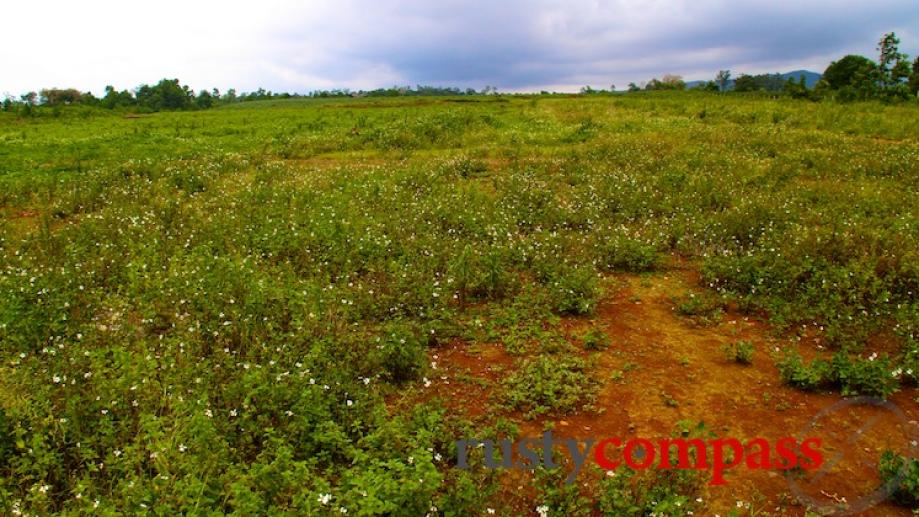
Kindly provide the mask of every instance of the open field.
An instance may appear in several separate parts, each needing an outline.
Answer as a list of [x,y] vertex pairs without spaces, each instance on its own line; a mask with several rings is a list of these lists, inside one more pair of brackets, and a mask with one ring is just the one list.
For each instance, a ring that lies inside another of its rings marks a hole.
[[[845,507],[883,482],[877,463],[886,449],[908,456],[919,415],[919,105],[825,103],[683,92],[622,95],[323,100],[252,102],[205,111],[128,116],[93,110],[65,110],[60,117],[24,119],[0,112],[0,510],[4,513],[275,513],[432,515],[533,514],[544,504],[552,515],[709,515],[803,515],[806,510],[781,472],[736,468],[723,486],[710,486],[704,470],[609,474],[586,467],[573,485],[563,485],[564,470],[491,471],[473,454],[471,470],[455,468],[457,438],[536,437],[549,428],[561,438],[665,437],[674,432],[773,440],[799,432],[824,408],[855,394],[886,398],[903,411],[903,420],[869,407],[854,408],[824,427],[826,451],[848,451],[808,493],[823,505]],[[869,511],[877,515],[910,515],[909,493],[901,493]],[[868,420],[874,427],[854,446],[850,440]]]

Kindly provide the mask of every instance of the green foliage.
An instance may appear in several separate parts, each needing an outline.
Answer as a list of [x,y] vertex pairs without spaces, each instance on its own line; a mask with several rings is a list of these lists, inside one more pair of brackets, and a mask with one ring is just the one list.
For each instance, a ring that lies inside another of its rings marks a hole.
[[648,82],[644,90],[653,91],[663,91],[676,90],[678,91],[685,90],[686,85],[681,76],[668,74],[659,79],[655,78]]
[[[793,330],[802,326],[849,357],[788,367],[789,378],[806,388],[889,394],[898,380],[915,383],[919,316],[919,236],[916,229],[919,109],[913,105],[802,103],[789,99],[676,92],[565,97],[469,96],[462,99],[398,98],[268,100],[270,92],[252,92],[264,102],[238,102],[244,94],[227,90],[215,109],[152,113],[135,116],[82,105],[62,105],[56,118],[33,97],[14,101],[0,116],[0,398],[0,502],[29,514],[208,513],[396,513],[393,503],[422,514],[434,506],[457,514],[482,513],[496,484],[490,475],[451,468],[449,442],[468,431],[453,413],[428,404],[396,412],[388,402],[422,390],[442,343],[460,336],[471,344],[498,343],[521,354],[521,370],[495,383],[508,391],[508,404],[533,415],[589,406],[596,386],[586,360],[571,357],[554,327],[559,314],[590,313],[601,297],[599,272],[659,269],[666,253],[703,265],[699,294],[676,300],[681,312],[703,321],[715,320],[726,302],[765,313],[774,323]],[[893,328],[902,353],[868,363],[872,332]],[[140,109],[112,88],[100,102],[118,109]]]
[[832,62],[822,74],[822,79],[827,83],[828,87],[834,90],[838,90],[848,87],[859,88],[859,82],[870,76],[872,72],[877,67],[876,63],[865,57],[857,55],[848,55],[838,60]]
[[729,361],[735,362],[739,364],[747,365],[752,364],[752,360],[755,349],[754,345],[749,341],[745,341],[741,340],[724,346],[724,351],[725,355]]
[[633,470],[622,467],[608,473],[600,484],[599,508],[603,515],[645,516],[643,515],[682,516],[701,507],[697,500],[702,487],[701,477],[698,472],[686,469],[658,470],[654,469],[637,475]]
[[518,370],[509,376],[504,382],[506,389],[506,403],[510,408],[524,410],[529,417],[549,413],[563,413],[578,409],[593,400],[598,382],[591,375],[585,361],[577,357],[543,355],[533,359],[525,360]]
[[377,340],[375,353],[382,372],[390,381],[399,383],[419,378],[427,359],[425,351],[425,346],[413,330],[405,324],[393,323],[385,328],[382,338]]
[[723,314],[723,303],[714,295],[708,292],[701,293],[690,293],[684,296],[675,298],[676,309],[679,314],[689,317],[702,324],[713,324],[718,322]]
[[882,486],[895,481],[897,485],[891,497],[894,502],[903,507],[914,509],[919,505],[919,459],[904,457],[888,450],[882,453],[879,464],[880,475]]
[[596,328],[590,328],[582,337],[582,344],[585,350],[592,351],[601,351],[607,349],[610,345],[610,338],[602,329]]
[[595,309],[600,294],[600,290],[596,273],[592,268],[562,265],[544,272],[544,282],[549,293],[551,302],[555,310],[561,314],[581,315],[590,313]]
[[865,395],[885,398],[899,389],[899,382],[887,357],[878,358],[875,353],[866,360],[841,351],[833,355],[832,360],[815,359],[808,366],[797,353],[787,353],[779,362],[777,366],[784,381],[793,386],[806,390],[838,388],[844,396]]
[[597,246],[600,255],[599,263],[609,270],[636,272],[652,271],[658,264],[659,256],[654,246],[620,234],[602,236]]
[[538,515],[541,508],[543,514],[547,516],[578,516],[585,517],[591,515],[591,501],[581,493],[580,483],[566,483],[567,473],[564,468],[558,468],[548,469],[541,467],[536,470],[534,483],[537,493],[537,502],[536,511]]

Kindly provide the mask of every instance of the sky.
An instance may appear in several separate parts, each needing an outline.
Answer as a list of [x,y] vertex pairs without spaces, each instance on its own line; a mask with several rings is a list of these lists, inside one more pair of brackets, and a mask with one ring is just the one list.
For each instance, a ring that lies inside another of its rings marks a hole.
[[919,0],[362,0],[261,0],[257,2],[170,0],[150,2],[46,0],[29,10],[7,11],[0,35],[0,96],[51,87],[72,87],[101,94],[107,84],[123,90],[174,77],[196,90],[235,87],[239,92],[259,89],[305,93],[317,89],[348,88],[353,90],[416,84],[481,88],[493,85],[501,91],[577,91],[583,86],[624,89],[629,82],[640,83],[671,72],[688,80],[712,78],[719,69],[750,73],[782,72],[805,69],[821,72],[831,61],[851,52],[875,58],[877,42],[885,32],[895,31],[902,40],[901,51],[919,55]]

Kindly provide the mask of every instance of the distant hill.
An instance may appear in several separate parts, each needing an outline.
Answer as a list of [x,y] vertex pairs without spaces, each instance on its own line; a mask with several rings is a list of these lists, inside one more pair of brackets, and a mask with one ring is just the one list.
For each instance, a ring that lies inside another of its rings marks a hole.
[[[806,84],[809,88],[813,88],[822,76],[820,73],[806,70],[797,70],[779,74],[782,78],[783,82],[790,78],[794,78],[796,80],[802,75],[804,75]],[[696,80],[694,81],[688,81],[686,84],[688,89],[697,87],[709,81],[706,80]],[[728,90],[733,89],[734,83],[733,78],[728,84]]]
[[796,80],[802,75],[804,75],[806,84],[809,88],[813,88],[816,84],[821,78],[822,74],[806,70],[798,70],[790,72],[781,74],[784,79],[793,78]]

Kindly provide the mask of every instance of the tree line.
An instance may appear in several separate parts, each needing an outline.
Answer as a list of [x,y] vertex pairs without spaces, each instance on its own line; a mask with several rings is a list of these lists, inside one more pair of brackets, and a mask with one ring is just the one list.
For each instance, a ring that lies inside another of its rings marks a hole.
[[143,84],[133,90],[117,90],[111,86],[106,86],[104,95],[98,98],[90,92],[83,92],[73,88],[52,88],[24,94],[17,99],[8,94],[0,106],[3,111],[16,111],[25,115],[33,114],[37,107],[59,109],[63,106],[92,106],[109,109],[126,109],[151,112],[207,109],[218,105],[261,100],[303,98],[368,97],[425,96],[454,96],[488,94],[498,94],[495,86],[487,86],[480,91],[470,88],[443,87],[418,85],[414,88],[408,86],[352,91],[348,89],[315,90],[306,94],[275,92],[261,88],[252,92],[238,94],[232,87],[222,94],[217,88],[195,92],[186,85],[182,85],[178,79],[163,79],[154,85]]
[[[806,98],[814,100],[830,97],[842,102],[877,99],[885,101],[905,100],[919,96],[919,57],[910,63],[909,56],[899,51],[900,39],[892,32],[883,36],[877,47],[879,57],[877,61],[858,55],[848,55],[830,64],[812,90],[808,88],[805,78],[784,77],[780,74],[742,74],[732,80],[730,70],[720,70],[714,79],[699,83],[693,89],[711,92],[763,92],[784,93],[796,98]],[[630,82],[628,92],[670,90],[687,90],[687,85],[679,75],[666,75],[659,79],[653,79],[642,86]],[[588,86],[581,93],[594,92]]]

